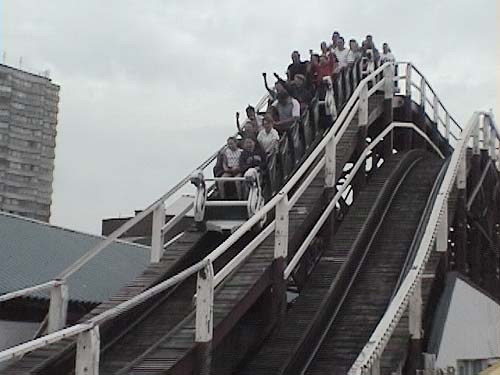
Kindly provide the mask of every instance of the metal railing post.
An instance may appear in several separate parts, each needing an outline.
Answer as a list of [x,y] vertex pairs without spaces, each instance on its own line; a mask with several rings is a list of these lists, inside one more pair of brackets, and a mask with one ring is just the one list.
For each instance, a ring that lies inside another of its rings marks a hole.
[[445,122],[445,137],[448,142],[449,142],[450,136],[450,132],[451,120],[450,115],[447,111],[446,113]]
[[410,334],[412,339],[421,339],[422,335],[422,303],[421,284],[421,280],[418,280],[412,295],[411,295],[409,303],[409,328]]
[[368,86],[367,84],[363,84],[359,98],[358,120],[359,127],[367,126],[368,124]]
[[335,136],[332,136],[327,145],[325,151],[325,188],[332,188],[335,186],[336,178],[336,143]]
[[394,65],[390,65],[386,67],[385,67],[383,72],[384,82],[384,99],[388,100],[389,99],[393,100],[392,99],[394,94]]
[[489,148],[490,134],[490,127],[487,125],[486,120],[484,115],[481,115],[479,120],[481,129],[483,135],[483,139],[482,150],[488,150]]
[[494,161],[496,161],[496,145],[497,135],[495,129],[490,125],[490,135],[489,150],[489,154],[490,158]]
[[378,357],[376,358],[375,358],[370,368],[370,375],[381,375],[380,364],[380,358]]
[[448,248],[448,234],[449,230],[448,217],[448,200],[444,200],[443,211],[440,222],[438,228],[436,242],[436,251],[441,252],[446,252]]
[[153,212],[152,225],[151,253],[150,258],[150,263],[158,263],[160,260],[163,253],[163,228],[165,224],[165,206],[163,202],[156,207]]
[[100,343],[99,326],[95,326],[95,327],[78,335],[76,356],[75,375],[99,375]]
[[467,156],[465,150],[462,150],[463,154],[461,159],[459,163],[456,180],[457,188],[460,189],[465,189],[466,187],[467,171]]
[[[384,68],[384,102],[383,109],[384,113],[383,118],[384,124],[389,125],[393,122],[394,118],[393,111],[393,106],[394,88],[395,90],[394,81],[394,72],[395,66],[391,65]],[[383,157],[384,159],[392,155],[393,147],[393,135],[394,131],[391,132],[384,141],[383,152]]]
[[281,199],[279,201],[276,206],[276,213],[275,215],[276,219],[275,234],[274,255],[274,259],[280,259],[278,258],[286,259],[288,252],[289,228],[289,206],[288,197],[286,193],[280,192]]
[[409,309],[409,323],[410,343],[407,366],[408,366],[408,373],[411,374],[422,368],[421,360],[422,346],[422,284],[421,279],[417,279],[413,293],[410,297],[408,311]]
[[197,279],[196,311],[196,335],[195,333],[196,342],[206,343],[212,341],[213,329],[213,304],[214,292],[213,283],[214,273],[212,263],[209,261],[205,267],[198,272]]
[[433,120],[436,124],[436,127],[440,126],[439,125],[439,103],[438,98],[434,93],[433,102]]
[[425,115],[426,99],[426,83],[424,78],[422,77],[420,81],[420,104],[424,115]]
[[48,333],[52,333],[59,330],[64,328],[66,324],[68,303],[69,296],[68,292],[68,288],[64,280],[57,280],[57,284],[51,288],[50,295],[50,300],[48,318]]
[[479,124],[475,125],[472,131],[473,147],[473,154],[475,155],[479,155],[480,151],[480,139],[479,139],[481,123],[484,122],[484,117],[482,114],[480,117]]
[[213,322],[214,285],[214,272],[212,262],[208,261],[204,268],[198,271],[197,280],[196,309],[195,341],[199,344],[198,351],[198,358],[201,375],[209,375],[211,370],[212,354]]
[[498,164],[498,162],[500,159],[500,140],[497,138],[495,141],[495,160],[496,160]]
[[406,66],[406,73],[405,96],[409,98],[411,98],[412,79],[411,77],[412,67],[411,63],[408,63]]

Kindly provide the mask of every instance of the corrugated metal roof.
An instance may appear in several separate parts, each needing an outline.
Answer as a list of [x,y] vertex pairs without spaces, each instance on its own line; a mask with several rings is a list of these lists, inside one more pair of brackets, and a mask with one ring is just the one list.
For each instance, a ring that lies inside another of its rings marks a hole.
[[[24,218],[1,212],[0,217],[0,294],[13,291],[51,280],[82,255],[103,239],[102,237],[86,234],[50,225],[34,220]],[[101,302],[109,298],[123,286],[143,272],[149,262],[149,248],[131,243],[116,242],[105,249],[97,256],[90,261],[68,279],[68,284],[70,299],[88,302]],[[48,296],[43,293],[37,296]]]

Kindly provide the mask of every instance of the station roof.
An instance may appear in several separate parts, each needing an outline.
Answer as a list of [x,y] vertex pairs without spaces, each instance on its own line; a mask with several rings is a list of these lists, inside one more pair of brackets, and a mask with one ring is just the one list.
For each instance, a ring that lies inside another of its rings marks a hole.
[[[0,212],[0,295],[51,280],[104,238],[59,227],[38,221]],[[149,247],[126,242],[120,241],[109,246],[75,273],[68,278],[69,297],[71,301],[99,303],[105,301],[114,294],[122,287],[142,273],[149,263]],[[47,292],[42,292],[32,297],[47,298]]]

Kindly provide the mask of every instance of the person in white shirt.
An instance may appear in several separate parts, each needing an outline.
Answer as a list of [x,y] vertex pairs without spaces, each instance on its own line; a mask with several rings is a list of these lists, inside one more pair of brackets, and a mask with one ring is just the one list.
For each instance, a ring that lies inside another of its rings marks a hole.
[[338,62],[337,68],[337,72],[339,71],[343,68],[348,66],[348,55],[349,51],[345,47],[345,42],[343,37],[339,37],[338,39],[337,37],[337,47],[334,51],[336,57]]
[[338,31],[334,31],[331,38],[332,42],[331,46],[329,47],[333,50],[335,50],[337,47],[337,41],[340,36],[340,33]]
[[356,40],[352,38],[349,42],[349,49],[347,57],[347,61],[349,65],[354,64],[356,60],[360,58],[362,54],[359,46]]
[[257,139],[261,147],[267,155],[270,155],[277,151],[279,142],[279,135],[276,129],[273,128],[274,124],[273,118],[269,114],[264,117],[263,124],[263,129],[258,133]]
[[275,124],[276,128],[281,131],[285,131],[289,129],[300,117],[300,104],[295,98],[291,97],[287,90],[285,89],[283,85],[278,82],[276,85],[277,93],[277,100],[272,104],[276,108],[279,115],[279,120]]
[[395,62],[395,58],[390,49],[387,43],[384,43],[383,46],[383,50],[381,54],[380,55],[380,63],[382,64],[386,62]]
[[[236,139],[233,137],[229,137],[227,140],[227,146],[223,152],[223,160],[222,164],[224,173],[223,172],[222,177],[237,177],[241,176],[240,158],[242,151],[237,145]],[[222,198],[226,198],[225,191],[224,181],[219,181],[218,185],[218,189],[220,194]],[[241,187],[239,182],[235,182],[237,193],[239,199],[241,196]]]

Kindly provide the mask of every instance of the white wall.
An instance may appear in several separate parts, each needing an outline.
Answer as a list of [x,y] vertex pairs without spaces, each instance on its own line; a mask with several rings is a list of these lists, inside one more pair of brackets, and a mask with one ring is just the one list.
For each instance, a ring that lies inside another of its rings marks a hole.
[[443,334],[436,364],[437,368],[455,367],[457,359],[478,359],[500,357],[500,305],[463,281],[457,278],[444,328]]
[[[20,343],[30,340],[33,336],[38,328],[40,323],[15,322],[9,321],[0,320],[0,351]],[[0,370],[7,364],[4,363],[0,363]]]

